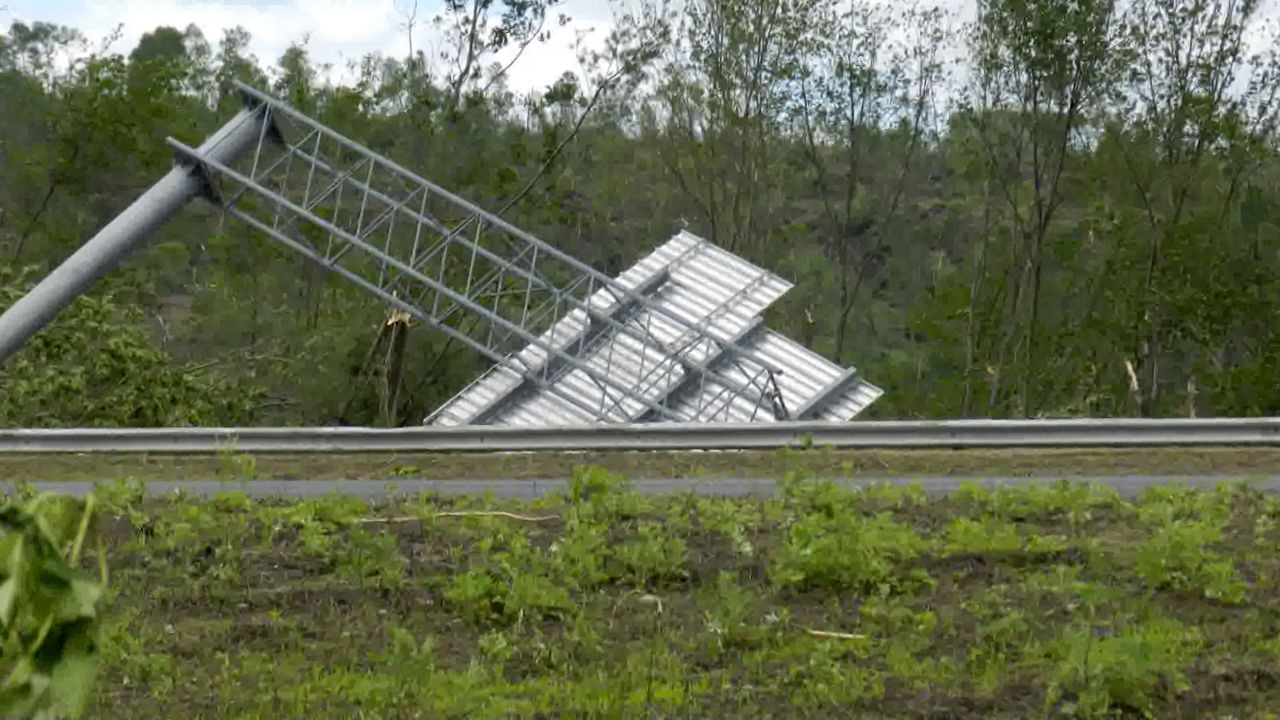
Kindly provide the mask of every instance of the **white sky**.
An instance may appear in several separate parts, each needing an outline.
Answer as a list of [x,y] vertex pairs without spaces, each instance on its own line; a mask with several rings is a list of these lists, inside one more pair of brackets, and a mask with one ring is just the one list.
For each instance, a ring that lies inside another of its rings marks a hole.
[[[405,25],[414,0],[0,0],[0,24],[6,27],[12,20],[50,22],[76,28],[96,47],[120,24],[122,37],[110,48],[125,55],[135,46],[142,35],[163,24],[183,29],[190,23],[198,25],[215,51],[223,32],[240,24],[252,35],[250,49],[264,66],[272,66],[291,42],[300,41],[309,33],[308,49],[314,62],[332,64],[334,81],[350,78],[346,65],[373,51],[402,58],[408,54],[409,38]],[[566,70],[577,71],[580,66],[572,46],[578,32],[590,32],[588,44],[599,48],[612,26],[613,11],[609,0],[563,0],[552,11],[570,16],[572,22],[562,27],[554,27],[551,40],[531,46],[508,73],[507,82],[517,92],[545,88]],[[414,48],[429,51],[440,49],[440,38],[428,21],[442,6],[441,0],[419,0]],[[549,16],[547,26],[555,25]]]
[[[334,81],[348,80],[347,63],[374,51],[402,58],[408,53],[408,36],[404,24],[415,0],[0,0],[0,21],[5,27],[13,20],[51,22],[76,28],[97,46],[117,25],[122,25],[122,36],[111,49],[127,55],[143,34],[163,24],[183,29],[191,22],[199,26],[214,49],[224,30],[240,24],[252,34],[251,50],[264,66],[271,67],[289,45],[310,34],[309,51],[314,62],[332,64]],[[567,26],[554,28],[550,42],[532,45],[508,73],[507,84],[518,92],[544,89],[565,71],[580,69],[572,44],[577,33],[590,32],[588,46],[599,47],[611,28],[615,7],[632,8],[637,0],[563,0],[552,9],[573,19]],[[439,50],[440,39],[427,20],[441,9],[443,0],[418,0],[418,26],[414,36],[415,49]],[[975,0],[940,0],[960,21],[973,18]],[[1263,0],[1260,14],[1267,23],[1280,19],[1280,0]],[[1266,35],[1260,32],[1252,39],[1255,51]],[[891,4],[896,0],[874,0]]]

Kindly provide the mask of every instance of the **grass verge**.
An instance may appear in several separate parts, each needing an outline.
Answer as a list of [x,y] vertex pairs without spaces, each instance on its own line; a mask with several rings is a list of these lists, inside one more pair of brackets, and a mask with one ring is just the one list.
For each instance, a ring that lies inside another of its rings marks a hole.
[[684,451],[473,453],[248,454],[188,455],[93,454],[89,455],[0,454],[0,477],[19,477],[31,480],[94,480],[106,477],[132,477],[143,480],[282,479],[322,479],[424,477],[433,479],[566,478],[576,466],[593,465],[633,477],[779,477],[788,472],[879,477],[931,475],[1000,476],[1043,475],[1063,476],[1148,474],[1159,475],[1243,475],[1280,473],[1280,448],[1172,448],[1066,450],[1044,449],[883,450],[787,449],[773,451],[703,452]]
[[94,716],[135,718],[870,717],[932,718],[1269,717],[1280,705],[1280,498],[1225,484],[1209,492],[1162,485],[1129,502],[1105,486],[1064,482],[989,490],[968,483],[942,498],[909,486],[870,485],[856,490],[792,475],[774,499],[638,496],[617,474],[586,468],[575,473],[563,496],[528,502],[479,498],[403,497],[375,507],[341,496],[298,502],[252,502],[240,493],[146,501],[136,481],[101,488],[109,510],[100,520],[112,571],[110,625],[101,642],[106,660]]

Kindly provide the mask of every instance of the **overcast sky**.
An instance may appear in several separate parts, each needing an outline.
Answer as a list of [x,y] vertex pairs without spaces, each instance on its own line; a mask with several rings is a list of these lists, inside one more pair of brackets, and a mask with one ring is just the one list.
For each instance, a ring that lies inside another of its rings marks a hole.
[[[289,44],[310,34],[309,50],[315,62],[334,65],[333,80],[349,79],[346,64],[373,51],[402,58],[408,51],[408,37],[404,25],[415,0],[0,0],[0,23],[7,27],[11,20],[54,22],[81,30],[96,46],[118,25],[122,25],[122,38],[111,48],[127,55],[143,34],[162,24],[182,29],[195,22],[215,48],[224,30],[240,24],[253,35],[251,50],[264,65],[272,66]],[[518,92],[543,89],[565,71],[579,69],[572,42],[579,33],[588,32],[588,44],[597,47],[609,30],[615,7],[631,8],[638,0],[563,0],[554,10],[572,17],[570,24],[555,29],[551,41],[531,47],[509,73],[508,84]],[[414,38],[415,48],[438,48],[439,38],[424,20],[439,12],[443,0],[418,0],[419,26]],[[974,0],[941,0],[961,21],[973,17]],[[1270,21],[1280,17],[1280,0],[1263,0],[1261,14]],[[1262,33],[1257,34],[1252,43],[1257,50]]]
[[[373,51],[402,58],[409,50],[405,21],[413,8],[413,0],[0,0],[0,24],[6,27],[12,20],[52,22],[81,30],[96,47],[118,25],[122,25],[122,37],[111,48],[126,55],[143,34],[163,24],[183,29],[191,22],[199,26],[214,49],[224,30],[240,24],[253,35],[251,50],[264,65],[272,65],[290,43],[310,34],[309,50],[315,62],[333,64],[335,80],[350,77],[344,70],[348,62]],[[597,47],[609,30],[616,0],[565,0],[554,9],[573,18],[569,24],[555,29],[551,41],[531,47],[509,73],[508,82],[514,90],[543,89],[565,71],[579,69],[572,42],[580,32],[589,32],[588,42]],[[440,40],[425,21],[441,10],[442,0],[419,0],[415,48],[431,49]],[[629,7],[633,0],[621,0],[623,7]]]

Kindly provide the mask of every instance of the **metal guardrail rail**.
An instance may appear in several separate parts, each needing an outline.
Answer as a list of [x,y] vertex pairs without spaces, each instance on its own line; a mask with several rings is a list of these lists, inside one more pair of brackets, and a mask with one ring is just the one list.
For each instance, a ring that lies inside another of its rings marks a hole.
[[1195,446],[1280,446],[1280,419],[1269,418],[1171,419],[1100,419],[873,421],[852,423],[800,422],[733,424],[686,424],[664,423],[554,427],[461,426],[384,429],[347,427],[278,428],[40,429],[0,430],[0,453],[106,453],[207,454],[227,451],[261,453],[450,452],[717,450],[774,449],[786,447],[887,448],[1069,448]]

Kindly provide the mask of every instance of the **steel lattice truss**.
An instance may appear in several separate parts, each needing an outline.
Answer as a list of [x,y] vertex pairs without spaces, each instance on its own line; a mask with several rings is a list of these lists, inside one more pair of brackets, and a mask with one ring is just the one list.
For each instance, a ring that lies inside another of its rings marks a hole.
[[[733,365],[746,354],[733,337],[715,337],[708,322],[691,322],[648,298],[663,278],[628,284],[610,277],[334,131],[262,92],[237,84],[247,103],[260,106],[266,117],[258,143],[231,165],[170,138],[180,160],[204,171],[207,197],[234,217],[474,349],[540,392],[554,393],[595,422],[710,421],[732,402],[746,402],[775,419],[791,418],[777,386],[777,368],[760,359]],[[641,362],[614,363],[612,349],[586,362],[583,357],[607,340],[624,343]],[[599,391],[591,395],[564,392],[557,380],[570,372],[589,378]],[[677,389],[714,386],[716,393],[696,393],[697,403],[676,405]]]

